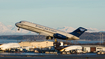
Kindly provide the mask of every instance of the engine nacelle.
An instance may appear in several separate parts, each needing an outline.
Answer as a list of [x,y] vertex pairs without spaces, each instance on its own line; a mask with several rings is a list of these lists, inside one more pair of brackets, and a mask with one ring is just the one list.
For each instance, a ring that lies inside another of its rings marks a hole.
[[46,38],[47,40],[51,39],[52,41],[53,37],[49,36],[47,36]]
[[55,37],[53,38],[63,39],[67,39],[69,38],[65,36],[57,33],[53,35]]

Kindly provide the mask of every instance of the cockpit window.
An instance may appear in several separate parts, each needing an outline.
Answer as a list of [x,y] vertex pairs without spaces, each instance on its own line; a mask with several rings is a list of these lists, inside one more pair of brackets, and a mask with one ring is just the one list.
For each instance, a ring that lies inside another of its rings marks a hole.
[[18,23],[25,23],[25,21],[21,21]]
[[18,22],[21,23],[21,22],[22,21]]

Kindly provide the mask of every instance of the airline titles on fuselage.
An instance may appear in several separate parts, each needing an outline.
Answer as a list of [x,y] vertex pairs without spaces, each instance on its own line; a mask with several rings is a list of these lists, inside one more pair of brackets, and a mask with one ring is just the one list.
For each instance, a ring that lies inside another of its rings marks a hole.
[[41,29],[46,30],[53,32],[58,32],[56,30],[45,27],[38,25],[34,26],[37,27]]

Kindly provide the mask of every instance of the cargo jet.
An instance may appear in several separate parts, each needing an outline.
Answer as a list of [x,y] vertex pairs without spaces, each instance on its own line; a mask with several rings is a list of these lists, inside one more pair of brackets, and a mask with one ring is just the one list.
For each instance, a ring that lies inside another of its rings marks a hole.
[[18,28],[18,30],[21,28],[31,31],[38,33],[40,34],[38,35],[42,35],[46,36],[46,39],[53,39],[53,38],[65,40],[76,40],[80,38],[78,37],[86,31],[88,30],[82,27],[79,27],[79,28],[70,33],[68,33],[54,29],[47,27],[37,24],[30,22],[25,21],[21,21],[15,24]]

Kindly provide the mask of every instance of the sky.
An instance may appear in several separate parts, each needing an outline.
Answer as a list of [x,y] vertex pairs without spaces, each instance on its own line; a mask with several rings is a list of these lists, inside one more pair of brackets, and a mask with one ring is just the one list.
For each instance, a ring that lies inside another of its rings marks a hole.
[[6,25],[11,25],[15,26],[15,23],[21,21],[27,21],[32,22],[34,23],[43,25],[48,27],[55,28],[55,29],[59,27],[68,26],[76,28],[80,27],[91,28],[95,28],[101,30],[105,30],[105,4],[105,0],[0,0],[0,22],[1,22]]

